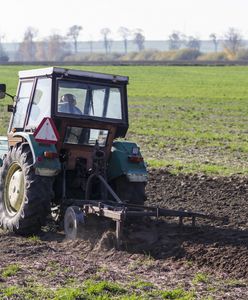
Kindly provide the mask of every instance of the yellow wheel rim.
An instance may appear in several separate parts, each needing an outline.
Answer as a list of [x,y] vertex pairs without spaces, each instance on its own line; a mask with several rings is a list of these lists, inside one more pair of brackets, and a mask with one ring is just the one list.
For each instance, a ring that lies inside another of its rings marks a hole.
[[24,176],[23,171],[21,167],[18,162],[13,162],[10,166],[5,180],[4,193],[4,203],[7,210],[9,214],[13,216],[19,212],[22,206],[24,199]]

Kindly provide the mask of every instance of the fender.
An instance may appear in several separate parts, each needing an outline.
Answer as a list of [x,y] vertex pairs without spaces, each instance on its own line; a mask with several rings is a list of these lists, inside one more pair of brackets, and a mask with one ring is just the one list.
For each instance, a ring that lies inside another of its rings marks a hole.
[[[147,177],[148,173],[146,167],[146,165],[143,160],[139,162],[131,162],[129,159],[130,155],[132,155],[133,148],[139,148],[136,143],[125,141],[117,141],[113,143],[110,158],[108,164],[108,168],[107,172],[108,176],[108,180],[110,181],[114,179],[123,175],[127,177],[129,181],[134,182],[147,182]],[[139,149],[138,151],[138,156],[142,157]]]
[[44,152],[49,151],[47,152],[52,152],[57,153],[57,149],[56,149],[55,145],[49,144],[42,144],[37,142],[34,138],[33,133],[25,132],[18,132],[13,135],[15,137],[20,137],[27,141],[30,147],[32,153],[33,159],[33,166],[35,170],[36,175],[47,176],[54,176],[58,174],[60,172],[61,168],[60,162],[58,158],[49,159],[44,157]]
[[6,136],[0,136],[0,168],[3,164],[3,160],[8,151],[8,141]]

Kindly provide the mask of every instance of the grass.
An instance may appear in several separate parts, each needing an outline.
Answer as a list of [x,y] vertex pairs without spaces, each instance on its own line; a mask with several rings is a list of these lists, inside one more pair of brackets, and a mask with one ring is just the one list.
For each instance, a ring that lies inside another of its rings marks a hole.
[[192,282],[194,284],[204,283],[205,284],[209,282],[209,279],[207,274],[201,273],[197,273],[197,275],[196,273],[193,279]]
[[32,243],[37,244],[35,243],[40,243],[41,241],[39,236],[35,235],[29,237],[27,237],[27,240]]
[[[40,285],[16,286],[6,287],[0,286],[0,299],[19,299],[23,300],[40,299],[46,300],[50,299],[57,300],[81,300],[79,299],[90,300],[94,299],[103,300],[108,300],[112,299],[121,300],[131,300],[166,299],[189,300],[195,299],[195,295],[194,291],[186,291],[182,289],[167,290],[161,290],[146,282],[141,282],[136,286],[129,287],[119,283],[114,283],[107,281],[101,281],[87,280],[76,286],[62,286],[53,289]],[[149,289],[145,289],[145,287],[149,287]]]
[[224,281],[223,285],[235,288],[236,287],[247,287],[248,283],[243,280],[239,279],[241,280],[235,279],[228,279]]
[[3,269],[1,272],[2,277],[5,278],[13,276],[17,274],[21,269],[21,267],[17,264],[13,264],[9,265],[4,268]]
[[60,288],[55,291],[53,299],[56,300],[68,300],[81,299],[85,299],[82,290],[79,288],[67,287],[63,287],[61,288]]
[[187,292],[182,289],[174,289],[176,290],[166,291],[161,292],[163,299],[171,299],[186,300],[190,300],[195,299],[195,295],[193,291],[191,292]]
[[[128,87],[130,128],[127,138],[137,142],[141,147],[144,157],[152,167],[167,167],[173,172],[194,173],[198,172],[221,175],[248,174],[248,162],[246,158],[248,149],[247,137],[248,129],[248,67],[237,66],[227,67],[178,67],[156,66],[127,66],[113,67],[109,66],[89,67],[73,67],[74,68],[126,75],[130,77],[130,83]],[[18,80],[17,75],[18,70],[29,69],[33,66],[0,66],[0,82],[7,83],[9,93],[15,94],[16,85]],[[5,134],[9,117],[5,110],[4,104],[12,102],[6,99],[0,102],[0,134]]]
[[148,300],[152,299],[157,300],[175,300],[216,299],[215,295],[224,295],[226,291],[227,287],[242,289],[244,293],[247,284],[247,280],[227,279],[216,278],[206,273],[197,272],[193,277],[190,285],[185,285],[179,282],[175,282],[175,287],[166,289],[157,286],[156,281],[153,283],[135,276],[132,282],[128,280],[120,282],[116,281],[110,281],[103,279],[94,279],[94,275],[92,278],[82,281],[78,278],[68,283],[62,282],[52,287],[46,285],[44,280],[42,285],[38,280],[28,280],[24,277],[20,284],[14,283],[13,279],[9,278],[10,281],[1,280],[0,287],[0,299],[19,300],[36,300],[40,299],[47,300],[91,300],[95,299],[102,300]]
[[132,282],[130,285],[131,288],[136,288],[142,290],[150,290],[154,288],[154,284],[151,283],[151,282],[140,280],[139,280]]
[[89,295],[93,297],[94,296],[98,296],[102,294],[113,294],[118,295],[123,294],[127,292],[126,289],[125,289],[118,284],[106,281],[103,281],[95,282],[91,280],[89,280],[85,282],[85,292]]

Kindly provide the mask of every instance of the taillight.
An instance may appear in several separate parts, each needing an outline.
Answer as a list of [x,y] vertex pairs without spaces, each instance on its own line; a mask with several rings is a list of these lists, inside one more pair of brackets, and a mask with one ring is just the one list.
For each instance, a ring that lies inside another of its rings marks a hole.
[[128,160],[133,163],[138,163],[143,162],[143,158],[140,153],[139,148],[140,147],[135,146],[133,147],[132,148],[132,152],[131,152],[132,154],[128,156]]
[[58,158],[58,153],[54,152],[46,151],[44,153],[44,157],[49,159],[53,159]]
[[132,156],[128,156],[128,160],[133,163],[138,163],[143,162],[143,157],[142,156],[130,155]]

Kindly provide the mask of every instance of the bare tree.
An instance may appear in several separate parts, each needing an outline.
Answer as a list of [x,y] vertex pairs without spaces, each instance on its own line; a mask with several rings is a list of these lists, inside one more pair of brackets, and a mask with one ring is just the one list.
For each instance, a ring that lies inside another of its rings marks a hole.
[[111,35],[111,30],[108,28],[105,28],[101,29],[101,34],[103,35],[104,43],[105,53],[107,54],[111,52],[112,41],[109,37],[110,33]]
[[47,50],[48,49],[47,40],[42,40],[44,41],[40,41],[36,42],[36,55],[35,57],[37,61],[45,61],[49,60]]
[[223,44],[225,49],[233,56],[237,53],[238,50],[242,47],[243,43],[242,37],[240,31],[236,29],[231,27],[225,35]]
[[140,51],[144,50],[145,46],[144,48],[145,36],[143,35],[143,31],[140,29],[136,29],[134,33],[134,37],[133,41],[137,46],[139,51]]
[[176,31],[175,31],[170,35],[169,36],[169,49],[172,50],[176,50],[180,49],[181,46],[183,42],[183,36],[180,32]]
[[25,32],[24,35],[23,41],[21,43],[18,51],[20,59],[24,61],[34,61],[35,59],[35,55],[36,49],[34,39],[37,35],[38,34],[38,30],[32,27],[28,27]]
[[189,48],[192,49],[200,51],[198,50],[200,50],[201,42],[199,38],[197,37],[189,36],[188,39],[188,41],[186,45],[188,49]]
[[131,33],[129,29],[125,27],[120,27],[118,31],[122,38],[123,39],[124,47],[125,54],[127,54],[127,49],[128,37],[129,37]]
[[0,62],[6,62],[10,59],[9,58],[3,47],[3,46],[2,42],[5,36],[4,34],[0,34]]
[[58,34],[54,34],[50,36],[49,35],[47,42],[48,50],[47,48],[48,55],[48,59],[54,61],[62,61],[65,56],[70,54],[69,51],[67,43],[66,45],[65,37],[62,36]]
[[72,38],[74,45],[74,52],[77,53],[78,49],[78,38],[81,30],[83,29],[82,26],[74,25],[73,26],[69,28],[69,32],[67,34],[68,37]]
[[218,50],[218,44],[217,35],[215,33],[211,33],[209,36],[213,43],[215,51],[216,53]]
[[50,61],[61,61],[63,60],[65,56],[69,55],[70,53],[68,45],[65,40],[66,40],[66,37],[64,37],[56,33],[54,33],[42,41],[37,43],[37,49],[36,56],[37,60],[41,61],[45,60]]

